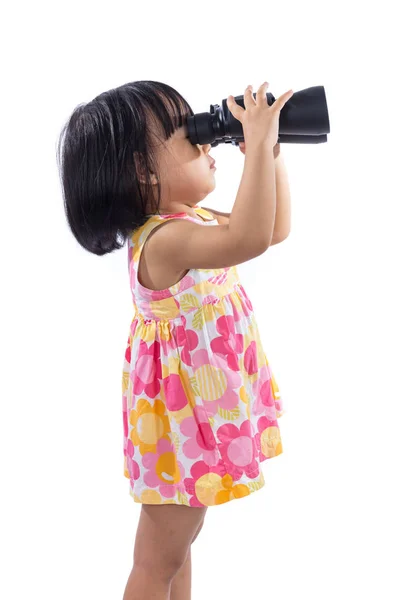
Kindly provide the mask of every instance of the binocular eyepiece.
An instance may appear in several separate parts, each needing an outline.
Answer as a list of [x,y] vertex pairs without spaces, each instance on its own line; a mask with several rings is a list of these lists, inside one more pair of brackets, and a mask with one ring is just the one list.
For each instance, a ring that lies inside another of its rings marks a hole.
[[[278,143],[291,143],[314,144],[327,142],[327,135],[330,131],[329,117],[324,86],[315,86],[294,93],[284,106],[280,112],[279,125]],[[230,143],[237,146],[241,142],[245,141],[241,122],[234,117],[229,109],[225,97],[222,101],[222,106],[210,104],[210,111],[196,114],[188,118],[187,123],[189,140],[193,144],[211,144],[212,148],[222,143]],[[237,104],[244,108],[244,95],[234,97]],[[277,100],[269,91],[266,95],[270,106]]]

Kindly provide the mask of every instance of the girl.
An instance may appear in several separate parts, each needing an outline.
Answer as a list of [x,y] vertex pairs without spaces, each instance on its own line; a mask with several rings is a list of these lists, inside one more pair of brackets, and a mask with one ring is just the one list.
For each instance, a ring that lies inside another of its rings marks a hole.
[[243,175],[231,214],[201,208],[199,204],[215,187],[215,162],[209,155],[210,145],[192,145],[188,139],[187,118],[195,113],[179,93],[166,84],[140,80],[100,94],[90,102],[77,107],[61,133],[58,150],[60,156],[61,139],[65,133],[61,174],[67,220],[75,238],[87,250],[100,256],[122,247],[127,239],[129,277],[134,310],[124,359],[122,385],[124,474],[129,480],[132,499],[142,505],[135,543],[133,567],[125,589],[124,600],[189,600],[191,583],[191,545],[201,529],[207,508],[243,498],[265,485],[260,463],[283,452],[277,419],[283,414],[279,391],[263,349],[252,305],[238,277],[236,266],[265,252],[273,242],[276,202],[273,147],[277,144],[280,111],[293,93],[290,89],[269,108],[266,96],[267,83],[262,84],[254,97],[250,86],[244,91],[244,109],[229,95],[228,108],[242,124],[246,147]]

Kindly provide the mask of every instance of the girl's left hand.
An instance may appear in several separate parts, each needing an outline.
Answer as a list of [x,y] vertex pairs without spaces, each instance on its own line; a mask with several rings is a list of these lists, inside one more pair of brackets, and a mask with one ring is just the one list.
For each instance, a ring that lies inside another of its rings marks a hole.
[[[278,143],[274,146],[273,150],[275,159],[280,153],[280,143]],[[245,142],[239,142],[239,146],[240,150],[244,155],[245,153]]]

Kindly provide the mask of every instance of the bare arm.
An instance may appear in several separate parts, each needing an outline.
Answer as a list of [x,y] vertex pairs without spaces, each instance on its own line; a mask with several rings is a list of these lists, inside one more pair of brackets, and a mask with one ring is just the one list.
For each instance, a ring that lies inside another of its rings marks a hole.
[[268,248],[271,242],[274,228],[276,208],[275,162],[273,149],[268,142],[261,141],[254,144],[247,143],[243,172],[236,199],[229,218],[229,228],[237,239],[252,239],[257,240]]
[[[291,225],[291,201],[290,190],[287,172],[280,149],[279,143],[274,147],[275,169],[276,199],[276,210],[273,234],[270,246],[279,243],[285,240],[289,236]],[[211,209],[203,207],[215,216],[220,224],[229,224],[230,213],[221,212],[213,208]],[[245,155],[245,143],[241,144],[241,150]]]
[[286,167],[281,154],[279,154],[275,160],[276,197],[276,210],[274,230],[274,237],[282,241],[288,237],[291,227],[291,200],[290,189]]

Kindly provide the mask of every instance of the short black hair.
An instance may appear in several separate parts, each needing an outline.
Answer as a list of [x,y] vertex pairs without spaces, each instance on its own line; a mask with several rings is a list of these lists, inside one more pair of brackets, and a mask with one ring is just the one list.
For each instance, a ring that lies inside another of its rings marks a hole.
[[[57,145],[57,161],[60,174],[65,213],[70,228],[79,245],[97,255],[104,255],[122,247],[130,235],[147,221],[149,214],[146,210],[149,206],[154,209],[151,214],[159,212],[161,188],[156,159],[150,130],[153,116],[160,125],[161,139],[166,140],[179,128],[185,125],[188,117],[195,115],[187,101],[172,86],[154,81],[135,81],[102,93],[89,102],[78,105],[63,127]],[[157,184],[151,185],[151,173],[156,174]]]

